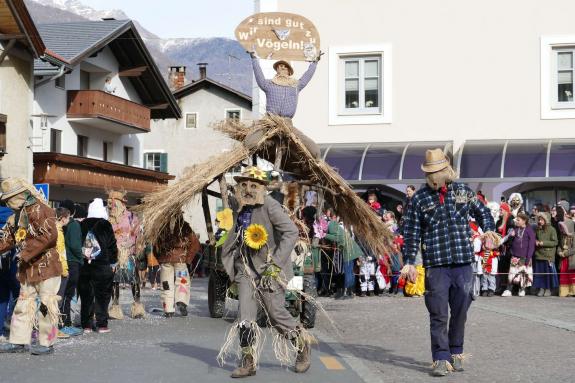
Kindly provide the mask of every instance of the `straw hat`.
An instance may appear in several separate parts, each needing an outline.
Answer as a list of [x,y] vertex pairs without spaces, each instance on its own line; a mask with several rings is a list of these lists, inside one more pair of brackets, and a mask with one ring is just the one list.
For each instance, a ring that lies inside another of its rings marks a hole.
[[294,71],[290,64],[286,61],[282,60],[279,60],[273,64],[273,69],[277,71],[277,67],[281,64],[285,65],[287,67],[289,75],[293,75]]
[[426,173],[432,173],[440,171],[444,169],[450,165],[449,160],[446,154],[440,149],[431,149],[426,151],[425,158],[425,162],[421,165],[421,169]]
[[234,178],[236,182],[241,182],[239,181],[246,180],[253,181],[267,185],[269,182],[269,177],[267,172],[259,168],[254,166],[250,166],[243,171],[240,176],[235,176]]
[[0,194],[1,192],[0,200],[6,200],[27,190],[29,190],[27,183],[20,179],[16,178],[9,178],[4,180],[0,184]]
[[122,202],[126,203],[127,201],[125,194],[125,193],[118,191],[110,191],[108,195],[108,199],[113,199],[118,200]]

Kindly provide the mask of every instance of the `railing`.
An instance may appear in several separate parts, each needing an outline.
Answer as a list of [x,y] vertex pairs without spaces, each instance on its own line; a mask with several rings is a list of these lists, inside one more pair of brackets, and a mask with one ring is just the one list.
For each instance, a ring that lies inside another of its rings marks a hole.
[[100,118],[109,120],[148,132],[150,131],[150,109],[144,106],[126,99],[98,90],[71,90],[67,92],[68,101],[67,114],[67,118]]

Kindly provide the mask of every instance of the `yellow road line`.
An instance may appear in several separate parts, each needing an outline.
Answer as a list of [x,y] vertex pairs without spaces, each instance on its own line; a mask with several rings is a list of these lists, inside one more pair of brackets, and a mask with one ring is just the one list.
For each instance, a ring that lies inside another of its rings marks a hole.
[[343,370],[346,368],[334,357],[321,356],[320,359],[321,361],[328,370]]

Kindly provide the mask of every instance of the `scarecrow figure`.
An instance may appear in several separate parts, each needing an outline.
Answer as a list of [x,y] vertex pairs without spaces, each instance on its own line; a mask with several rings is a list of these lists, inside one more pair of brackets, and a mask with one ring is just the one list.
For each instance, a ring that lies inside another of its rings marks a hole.
[[174,302],[181,316],[188,316],[187,307],[189,303],[191,278],[188,269],[200,247],[198,239],[187,222],[180,216],[173,224],[168,226],[160,237],[160,241],[154,246],[154,253],[160,265],[160,277],[162,285],[161,297],[164,310],[165,317],[173,317],[175,311]]
[[110,191],[107,204],[109,220],[113,227],[118,249],[118,262],[115,269],[114,281],[112,287],[112,305],[109,311],[110,318],[117,319],[123,319],[123,313],[119,304],[120,283],[130,284],[134,301],[131,307],[131,318],[143,318],[145,314],[145,310],[143,305],[140,301],[140,280],[137,270],[138,265],[136,261],[136,241],[140,228],[137,216],[127,209],[125,194],[117,191]]
[[425,301],[430,317],[431,348],[433,360],[432,376],[445,376],[450,370],[463,371],[463,354],[464,334],[467,312],[472,300],[474,249],[471,241],[472,233],[469,223],[470,218],[474,218],[479,226],[492,236],[495,225],[490,212],[467,185],[455,183],[456,173],[450,165],[449,160],[441,149],[427,150],[422,170],[426,173],[427,185],[417,191],[409,202],[404,220],[404,260],[406,264],[401,273],[412,282],[416,282],[417,272],[414,265],[417,253],[421,246],[423,262],[425,269],[425,284],[426,288]]
[[[292,119],[295,114],[297,106],[299,92],[307,85],[313,76],[322,53],[321,52],[311,64],[300,80],[293,78],[294,70],[288,62],[281,60],[274,63],[273,67],[276,72],[275,78],[269,79],[265,78],[255,52],[248,52],[252,58],[252,64],[255,78],[258,85],[266,95],[266,114],[275,115],[283,118],[284,122],[288,125],[301,140],[304,145],[315,158],[320,158],[320,150],[315,142],[293,126]],[[261,128],[247,135],[244,141],[245,145],[250,149],[254,147],[261,140],[265,133]]]
[[[61,281],[62,267],[56,247],[58,235],[54,210],[46,205],[33,187],[22,180],[11,178],[0,183],[1,199],[14,213],[0,233],[0,253],[15,249],[19,260],[18,267],[18,278],[21,284],[20,294],[12,316],[9,343],[0,344],[0,352],[7,353],[26,352],[26,345],[30,345],[33,327],[39,330],[38,345],[31,348],[33,356],[53,353],[53,345],[57,339],[59,317],[58,300],[58,293]],[[39,296],[39,307],[37,300]]]
[[310,368],[311,350],[310,343],[314,338],[296,322],[285,307],[285,289],[293,274],[290,255],[298,238],[298,229],[278,202],[266,195],[267,174],[256,167],[249,167],[236,179],[235,198],[231,201],[234,206],[233,225],[223,246],[222,261],[231,281],[237,283],[239,292],[239,312],[238,319],[227,335],[227,339],[217,358],[222,364],[238,338],[240,349],[238,355],[241,359],[239,367],[234,370],[231,376],[237,378],[255,375],[259,357],[264,341],[263,333],[255,321],[260,308],[269,318],[268,324],[274,332],[274,351],[277,358],[284,364],[290,363],[295,355],[295,372],[305,372]]

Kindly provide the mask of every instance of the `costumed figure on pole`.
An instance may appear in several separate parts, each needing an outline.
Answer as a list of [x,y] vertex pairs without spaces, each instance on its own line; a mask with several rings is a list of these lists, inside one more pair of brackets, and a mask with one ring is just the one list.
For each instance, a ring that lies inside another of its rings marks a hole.
[[273,348],[277,359],[284,364],[291,363],[295,358],[295,372],[304,372],[309,369],[311,361],[311,342],[315,339],[290,315],[285,306],[285,288],[294,275],[290,256],[299,237],[298,229],[278,202],[266,194],[267,173],[256,167],[249,167],[240,176],[236,177],[235,198],[230,201],[234,211],[233,225],[223,246],[222,261],[230,280],[238,285],[239,305],[238,318],[228,333],[225,342],[218,356],[218,360],[223,364],[228,353],[235,352],[240,360],[239,366],[234,370],[231,376],[237,378],[255,375],[265,339],[264,334],[256,322],[259,308],[269,317],[268,325],[274,333]]
[[45,202],[33,186],[20,179],[10,178],[0,182],[1,200],[14,212],[0,232],[0,254],[15,249],[18,262],[18,279],[21,284],[20,293],[11,319],[9,343],[0,344],[0,353],[9,353],[26,352],[31,343],[32,329],[38,329],[38,344],[30,348],[33,356],[53,353],[53,346],[57,338],[59,319],[58,293],[61,281],[62,266],[56,247],[58,235],[55,212]]
[[451,371],[462,371],[465,357],[463,352],[465,327],[467,312],[472,300],[474,249],[471,240],[472,234],[468,223],[472,217],[486,233],[492,233],[495,228],[492,216],[487,208],[467,185],[454,182],[456,173],[451,166],[448,158],[441,149],[427,150],[422,168],[426,175],[427,185],[418,190],[409,202],[404,219],[404,265],[401,275],[412,282],[416,282],[418,273],[414,265],[417,254],[421,246],[426,281],[425,303],[430,317],[431,349],[433,361],[431,375],[436,376],[444,376]]
[[193,261],[200,248],[199,240],[187,222],[181,216],[174,222],[166,227],[158,242],[154,247],[154,253],[160,265],[161,297],[165,317],[174,317],[175,308],[177,308],[181,316],[188,316],[187,308],[190,300],[190,288],[191,278],[188,267]]
[[130,284],[134,301],[131,306],[131,318],[143,318],[145,314],[145,310],[143,305],[140,301],[140,277],[139,279],[136,245],[137,237],[140,231],[140,227],[138,217],[127,208],[127,200],[124,193],[116,191],[110,191],[107,204],[109,220],[113,227],[116,238],[118,250],[118,262],[115,268],[114,282],[112,288],[112,305],[109,311],[110,318],[115,319],[123,319],[123,313],[119,304],[120,284]]

